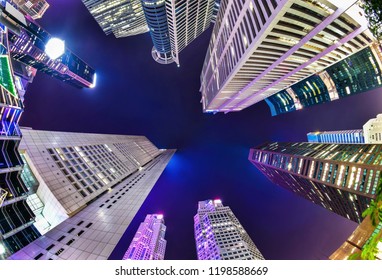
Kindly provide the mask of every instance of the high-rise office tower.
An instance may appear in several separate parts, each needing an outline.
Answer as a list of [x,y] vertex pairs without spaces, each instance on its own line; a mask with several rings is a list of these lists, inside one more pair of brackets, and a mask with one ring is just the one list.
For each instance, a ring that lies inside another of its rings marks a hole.
[[276,142],[260,145],[250,150],[249,159],[271,182],[295,193],[316,204],[358,223],[362,222],[362,213],[368,206],[370,202],[375,196],[376,190],[381,173],[382,155],[382,146],[371,144],[334,144],[312,143],[285,143]]
[[307,134],[308,142],[319,143],[336,143],[338,144],[343,143],[341,144],[347,143],[349,144],[354,143],[358,143],[360,144],[365,143],[364,134],[362,129],[356,129],[354,130],[333,131],[315,132],[311,132]]
[[130,245],[123,258],[125,260],[163,260],[164,258],[166,246],[165,234],[166,228],[162,214],[154,214],[152,215],[147,215],[143,223],[141,223]]
[[23,138],[19,147],[29,168],[34,174],[39,184],[35,193],[37,197],[30,198],[40,203],[35,208],[42,217],[36,227],[41,227],[45,232],[43,236],[14,254],[9,258],[14,259],[107,259],[153,187],[172,156],[174,150],[158,150],[146,137],[140,136],[112,135],[44,131],[22,129]]
[[24,173],[24,166],[22,157],[18,150],[22,135],[18,125],[23,109],[23,104],[16,85],[16,79],[13,72],[10,55],[8,47],[8,29],[0,23],[1,46],[0,51],[0,67],[1,71],[0,80],[0,143],[1,147],[0,160],[0,260],[4,258],[28,244],[41,235],[33,225],[35,217],[34,213],[29,206],[27,202],[28,195],[31,190],[29,185],[25,183],[24,179],[29,180],[28,174]]
[[41,18],[49,7],[49,4],[44,0],[12,0],[19,8],[21,10],[25,13],[29,15],[34,19],[38,19]]
[[[367,27],[367,21],[362,14],[362,10],[358,5],[356,0],[347,1],[331,0],[264,0],[260,1],[250,0],[231,1],[227,0],[222,0],[201,74],[201,88],[203,108],[204,112],[224,112],[239,111],[284,90],[298,82],[308,78],[298,91],[309,90],[314,97],[320,99],[325,86],[330,94],[333,88],[342,83],[352,84],[338,76],[334,83],[323,74],[318,77],[316,73],[322,71],[337,62],[363,49],[371,44],[374,39]],[[306,106],[292,100],[295,96],[285,95],[283,103],[289,102],[298,106]],[[340,75],[345,69],[331,69]],[[344,91],[353,92],[353,88],[345,86]],[[361,57],[369,56],[369,53],[361,53]],[[381,76],[374,70],[375,76]],[[372,77],[373,84],[377,78]],[[361,63],[355,67],[363,67]],[[376,65],[375,69],[382,69]],[[274,114],[281,112],[274,110]],[[296,93],[300,98],[300,92]],[[333,73],[332,78],[337,75]]]
[[105,33],[107,35],[113,33],[117,38],[131,36],[145,33],[149,31],[143,11],[141,3],[141,0],[82,0],[83,3],[89,11]]
[[198,203],[198,211],[194,218],[194,230],[198,260],[240,260],[251,259],[262,260],[264,258],[258,249],[244,229],[230,208],[222,204],[221,200],[205,200]]
[[95,70],[65,47],[63,55],[56,59],[51,59],[45,51],[46,43],[52,38],[50,34],[13,7],[7,1],[5,4],[0,2],[1,13],[1,21],[5,22],[10,31],[8,35],[9,39],[10,50],[12,58],[32,67],[39,71],[47,74],[79,88],[87,87],[90,88],[95,86],[96,82],[96,77]]
[[210,26],[214,4],[214,0],[177,1],[172,0],[142,0],[142,4],[154,46],[152,52],[152,56],[158,63],[167,64],[174,62],[180,66],[179,53],[187,46]]
[[213,11],[212,16],[211,22],[214,23],[216,22],[217,15],[219,10],[221,0],[215,0]]
[[153,59],[159,63],[164,64],[168,64],[174,62],[172,55],[171,45],[169,31],[166,9],[166,2],[163,0],[146,0],[141,2],[142,4],[147,23],[148,24],[153,44],[152,55]]

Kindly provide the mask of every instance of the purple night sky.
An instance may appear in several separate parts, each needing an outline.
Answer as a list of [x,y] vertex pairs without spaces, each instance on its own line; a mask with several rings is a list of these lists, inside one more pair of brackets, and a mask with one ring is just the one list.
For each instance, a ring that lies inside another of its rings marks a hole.
[[96,88],[79,90],[41,73],[37,75],[27,92],[21,125],[38,129],[62,131],[146,135],[158,148],[174,148],[178,150],[112,254],[110,259],[121,259],[140,223],[148,213],[163,213],[167,227],[166,236],[167,242],[166,259],[197,259],[193,231],[193,217],[196,213],[198,201],[213,198],[220,198],[224,204],[231,208],[266,259],[326,259],[354,230],[356,224],[309,202],[269,182],[247,159],[250,148],[266,141],[306,141],[306,133],[317,130],[337,130],[361,128],[366,121],[381,112],[382,97],[377,90],[299,111],[272,117],[266,102],[261,102],[238,113],[210,115],[202,113],[199,77],[212,29],[208,30],[180,54],[181,67],[157,64],[151,57],[152,42],[149,33],[133,37],[117,39],[112,35],[106,36],[80,0],[55,0],[39,23],[53,35],[63,38],[69,48],[97,70],[98,84]]

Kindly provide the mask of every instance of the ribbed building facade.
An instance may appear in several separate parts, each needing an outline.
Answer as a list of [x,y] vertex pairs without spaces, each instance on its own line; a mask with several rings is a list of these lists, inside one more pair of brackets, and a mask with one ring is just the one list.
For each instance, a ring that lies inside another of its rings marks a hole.
[[152,56],[158,63],[167,64],[174,62],[180,67],[179,53],[210,26],[215,1],[211,0],[179,1],[172,0],[143,0],[142,3],[146,18],[150,31],[154,46],[152,52]]
[[173,150],[158,150],[145,136],[112,135],[43,131],[28,129],[22,129],[23,137],[19,148],[28,167],[38,183],[32,196],[28,195],[29,203],[36,216],[34,224],[44,235],[39,239],[13,254],[9,259],[107,259],[110,255],[166,166],[174,152]]
[[29,206],[27,200],[30,191],[33,191],[24,180],[28,180],[28,174],[23,174],[24,166],[23,159],[18,150],[22,136],[18,123],[20,119],[24,107],[19,95],[20,85],[16,86],[16,79],[12,67],[10,53],[8,47],[8,29],[0,23],[1,44],[0,53],[0,65],[1,69],[0,82],[0,143],[1,147],[0,160],[0,260],[5,258],[36,239],[41,235],[33,225],[35,221],[35,214]]
[[[73,215],[106,190],[137,170],[159,155],[160,151],[144,136],[111,135],[45,131],[29,129],[22,129],[23,137],[19,148],[26,153],[29,165],[33,166],[35,175],[40,177],[40,183],[44,182],[59,204],[54,207],[61,210],[62,216],[66,218]],[[44,201],[48,203],[51,199],[48,196]]]
[[333,144],[311,143],[285,143],[275,142],[261,145],[250,150],[249,159],[271,182],[297,194],[302,197],[335,213],[358,223],[362,222],[362,213],[368,206],[370,202],[375,196],[377,186],[381,175],[382,145],[360,144]]
[[13,2],[18,6],[20,10],[29,15],[34,19],[38,19],[41,18],[49,7],[49,3],[47,1],[43,0],[10,0]]
[[68,49],[66,48],[65,53],[60,57],[54,60],[49,58],[45,51],[45,46],[51,37],[45,30],[29,19],[24,16],[18,11],[14,9],[7,4],[0,2],[0,8],[4,16],[7,16],[3,19],[10,31],[8,34],[10,51],[12,58],[36,69],[42,72],[74,86],[80,88],[86,87],[91,88],[96,85],[96,77],[95,70]]
[[83,3],[100,26],[107,36],[112,33],[118,38],[122,37],[126,37],[145,33],[149,31],[145,18],[140,0],[82,0]]
[[336,63],[322,71],[315,74],[265,99],[270,108],[272,116],[301,109],[361,93],[380,87],[382,85],[381,62],[381,45],[374,44]]
[[211,22],[214,23],[216,22],[217,15],[219,11],[220,5],[221,0],[215,0],[212,16]]
[[[375,228],[372,226],[369,218],[365,218],[364,220],[353,232],[341,246],[329,256],[329,260],[346,260],[354,254],[361,254],[366,245],[376,236],[380,239],[382,238],[382,222],[379,222]],[[376,248],[375,256],[376,260],[382,260],[382,239],[378,244]]]
[[194,230],[196,246],[197,256],[199,260],[262,260],[264,258],[252,240],[229,207],[222,204],[221,200],[205,200],[198,203],[198,211],[194,218]]
[[151,215],[147,215],[143,223],[141,223],[128,249],[124,255],[123,260],[164,260],[166,246],[167,242],[164,238],[165,238],[166,227],[164,224],[163,214],[153,214]]
[[202,0],[188,1],[166,0],[166,6],[169,31],[172,53],[173,51],[173,58],[177,65],[180,65],[179,53],[184,49],[195,39],[205,31],[210,26],[215,2],[214,0]]
[[356,129],[354,130],[332,131],[316,132],[312,132],[307,134],[308,142],[317,143],[327,143],[346,144],[356,143],[361,144],[365,143],[365,141],[364,134],[362,129]]
[[373,118],[369,120],[363,125],[363,129],[359,129],[338,131],[311,132],[307,134],[308,142],[325,143],[332,143],[341,144],[345,143],[352,144],[350,143],[369,144],[382,144],[382,114],[378,114],[376,118]]
[[[317,1],[309,0],[242,0],[234,1],[222,0],[201,75],[201,88],[203,108],[204,112],[224,112],[239,111],[279,92],[329,67],[335,63],[369,46],[374,39],[368,29],[366,20],[362,15],[362,10],[355,0],[350,1],[324,0]],[[320,91],[318,83],[318,89],[312,89],[316,94]]]

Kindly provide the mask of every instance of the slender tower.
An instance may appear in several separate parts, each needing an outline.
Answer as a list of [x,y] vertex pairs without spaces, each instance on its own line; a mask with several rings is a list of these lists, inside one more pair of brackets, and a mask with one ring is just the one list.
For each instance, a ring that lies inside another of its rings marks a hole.
[[23,138],[19,147],[23,160],[28,169],[23,171],[27,176],[32,171],[38,184],[33,184],[33,180],[29,183],[33,188],[26,196],[32,206],[37,205],[32,210],[36,217],[35,221],[30,222],[44,235],[12,255],[9,259],[107,259],[110,255],[168,163],[175,150],[161,150],[155,147],[145,136],[78,133],[33,130],[22,128]]
[[82,0],[83,3],[100,26],[107,36],[112,33],[118,38],[136,35],[148,32],[148,27],[146,23],[145,16],[142,9],[141,0],[120,0],[116,1],[110,0]]
[[18,124],[24,108],[23,103],[20,97],[20,93],[24,91],[23,85],[18,83],[12,67],[8,41],[8,30],[4,25],[0,24],[0,41],[1,45],[0,56],[0,67],[1,71],[0,80],[0,142],[1,147],[0,158],[0,260],[4,259],[21,248],[38,238],[40,234],[34,226],[35,218],[35,214],[29,206],[27,200],[29,194],[32,190],[26,182],[31,178],[24,171],[24,163],[22,157],[19,152],[19,147],[22,135]]
[[221,200],[205,200],[198,203],[198,211],[194,218],[194,230],[198,260],[262,260],[264,258],[254,243],[244,229],[230,208],[222,204]]
[[130,245],[123,258],[125,260],[163,260],[164,258],[166,246],[167,241],[164,239],[166,228],[164,222],[163,215],[159,214],[154,214],[150,215],[147,215],[143,223],[141,223]]

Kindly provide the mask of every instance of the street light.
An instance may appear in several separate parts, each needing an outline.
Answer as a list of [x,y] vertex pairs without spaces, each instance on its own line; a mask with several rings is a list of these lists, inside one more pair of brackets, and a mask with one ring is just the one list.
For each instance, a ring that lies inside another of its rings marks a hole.
[[49,57],[49,58],[53,59],[53,60],[58,58],[64,54],[65,52],[65,42],[62,40],[54,37],[50,39],[45,46],[45,52]]
[[6,250],[3,244],[0,243],[0,255],[2,255],[6,253]]

